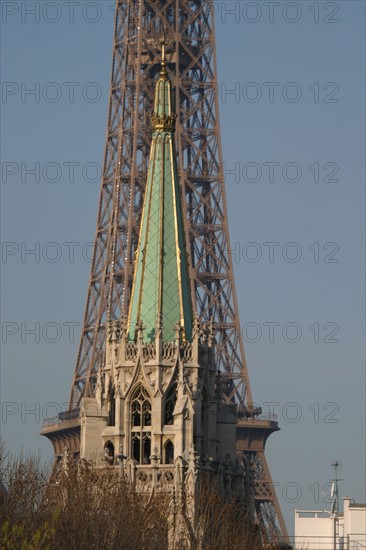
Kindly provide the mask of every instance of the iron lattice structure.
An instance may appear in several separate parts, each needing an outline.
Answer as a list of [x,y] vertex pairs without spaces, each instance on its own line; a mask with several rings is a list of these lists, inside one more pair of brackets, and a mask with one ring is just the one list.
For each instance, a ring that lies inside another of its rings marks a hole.
[[[230,251],[219,122],[213,0],[116,0],[113,56],[106,144],[94,252],[81,339],[70,397],[69,410],[77,408],[82,398],[93,396],[97,371],[104,361],[107,319],[119,319],[127,314],[133,278],[134,260],[138,239],[151,138],[149,122],[152,114],[156,76],[160,69],[161,37],[165,35],[167,68],[174,87],[175,109],[178,114],[176,126],[176,144],[186,226],[186,237],[190,254],[193,305],[203,323],[213,319],[217,333],[217,363],[221,372],[227,399],[236,401],[244,414],[251,412],[252,398],[241,335]],[[262,476],[271,487],[263,497],[256,497],[257,516],[262,524],[277,522],[285,536],[285,527],[275,498],[268,469],[258,453],[254,477]]]

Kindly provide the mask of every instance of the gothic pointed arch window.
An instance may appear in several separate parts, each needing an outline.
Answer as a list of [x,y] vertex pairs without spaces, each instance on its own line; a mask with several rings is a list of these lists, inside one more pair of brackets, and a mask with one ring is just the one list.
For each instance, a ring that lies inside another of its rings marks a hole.
[[104,458],[111,464],[113,464],[114,460],[114,446],[112,442],[110,441],[109,441],[105,444],[104,449]]
[[168,440],[165,445],[165,464],[173,464],[174,462],[174,447],[173,443],[169,440]]
[[131,456],[140,464],[150,464],[151,444],[151,402],[150,397],[146,389],[141,385],[135,389],[131,399]]
[[177,387],[176,382],[170,389],[167,395],[166,402],[165,400],[164,419],[164,424],[167,425],[173,425],[174,423],[174,416],[173,416],[175,405],[177,400],[177,396],[176,391]]

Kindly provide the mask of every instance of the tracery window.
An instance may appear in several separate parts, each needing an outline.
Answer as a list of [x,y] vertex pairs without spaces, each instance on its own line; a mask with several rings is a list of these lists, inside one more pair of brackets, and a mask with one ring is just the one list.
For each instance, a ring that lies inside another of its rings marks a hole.
[[173,425],[174,423],[174,418],[173,414],[175,406],[177,400],[176,389],[176,384],[174,384],[170,390],[165,403],[164,418],[164,424],[167,425]]
[[150,464],[151,444],[151,403],[149,394],[143,386],[139,386],[134,392],[131,403],[131,455],[139,464]]

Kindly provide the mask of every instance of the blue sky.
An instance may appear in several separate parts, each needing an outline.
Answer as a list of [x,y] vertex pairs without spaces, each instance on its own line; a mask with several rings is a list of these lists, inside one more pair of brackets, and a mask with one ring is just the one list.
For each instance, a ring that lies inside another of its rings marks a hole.
[[[291,532],[294,508],[330,507],[322,501],[323,486],[332,476],[330,464],[335,458],[343,462],[341,494],[365,500],[365,348],[364,244],[365,116],[365,5],[363,1],[303,2],[222,2],[216,4],[216,30],[221,129],[231,241],[240,314],[254,399],[264,410],[278,413],[281,431],[268,440],[267,456],[287,523]],[[18,451],[21,447],[51,456],[51,445],[38,435],[43,413],[52,415],[68,398],[74,368],[86,296],[99,193],[98,166],[102,163],[107,113],[113,27],[113,2],[75,2],[73,18],[67,3],[9,2],[2,0],[2,82],[2,184],[2,276],[1,299],[2,335],[2,431],[10,450]]]

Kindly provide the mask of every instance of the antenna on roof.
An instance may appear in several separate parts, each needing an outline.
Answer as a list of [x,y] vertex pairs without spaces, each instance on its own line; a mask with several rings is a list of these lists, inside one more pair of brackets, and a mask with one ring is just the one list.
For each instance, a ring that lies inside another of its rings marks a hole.
[[331,513],[337,515],[339,512],[339,488],[338,484],[340,480],[338,477],[338,469],[341,469],[342,465],[341,462],[337,461],[332,462],[331,467],[334,468],[334,477],[332,480],[331,489],[331,493],[330,495],[332,499],[332,502]]
[[337,529],[339,509],[339,489],[338,485],[339,481],[338,474],[338,469],[341,469],[342,465],[338,460],[332,462],[331,466],[334,468],[334,477],[332,481],[331,488],[331,492],[330,496],[333,498],[332,502],[331,513],[334,518],[334,534],[333,532],[334,550],[338,549],[337,548]]

